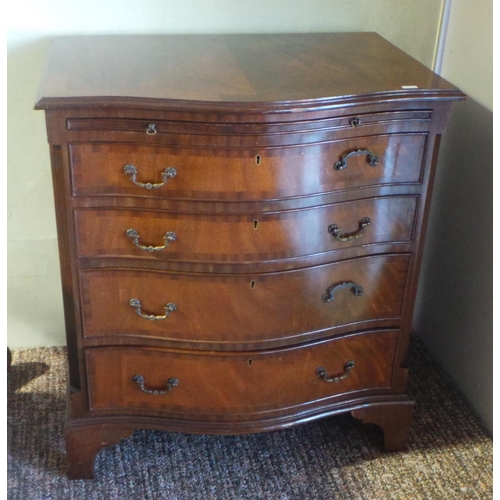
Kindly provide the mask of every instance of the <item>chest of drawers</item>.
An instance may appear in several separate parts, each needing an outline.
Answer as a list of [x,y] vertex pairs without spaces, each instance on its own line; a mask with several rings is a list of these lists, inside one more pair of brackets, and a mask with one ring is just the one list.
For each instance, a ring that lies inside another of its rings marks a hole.
[[303,35],[73,37],[54,40],[36,109],[45,109],[52,164],[69,360],[68,412],[65,432],[70,478],[92,477],[94,457],[101,447],[117,442],[138,427],[201,433],[244,433],[274,430],[343,412],[383,427],[386,451],[404,450],[414,404],[407,396],[405,362],[426,218],[440,137],[445,129],[452,101],[463,98],[460,91],[378,36],[368,33]]

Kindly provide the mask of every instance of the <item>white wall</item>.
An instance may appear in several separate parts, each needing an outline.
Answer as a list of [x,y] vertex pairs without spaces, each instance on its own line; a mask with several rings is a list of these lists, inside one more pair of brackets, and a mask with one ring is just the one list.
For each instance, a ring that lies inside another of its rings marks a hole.
[[45,345],[61,345],[65,343],[55,223],[49,160],[43,113],[32,111],[49,38],[61,34],[130,33],[200,33],[358,31],[376,31],[428,66],[433,62],[442,0],[312,0],[305,1],[273,0],[185,0],[179,3],[160,0],[18,0],[9,4],[8,29],[8,317],[8,343],[12,348]]
[[444,46],[443,61],[440,73],[443,77],[456,84],[470,97],[489,110],[493,111],[493,0],[448,0],[451,6],[449,23]]
[[493,219],[492,215],[493,159],[493,95],[492,91],[493,0],[452,0],[448,32],[444,46],[442,75],[470,96],[467,101],[456,105],[447,132],[443,138],[434,191],[415,316],[415,325],[418,334],[450,376],[491,434],[493,427],[493,333],[492,310],[492,251]]

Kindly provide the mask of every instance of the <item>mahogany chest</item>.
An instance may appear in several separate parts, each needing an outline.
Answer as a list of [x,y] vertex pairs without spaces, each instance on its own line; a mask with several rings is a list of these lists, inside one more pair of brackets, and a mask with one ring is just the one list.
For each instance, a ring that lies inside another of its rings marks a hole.
[[136,427],[200,433],[246,433],[274,430],[343,412],[383,427],[386,451],[404,450],[414,404],[406,395],[407,370],[405,363],[425,227],[440,138],[446,127],[451,104],[464,96],[459,90],[374,33],[213,36],[121,36],[61,37],[53,41],[36,109],[45,109],[53,174],[69,363],[68,412],[65,432],[70,478],[93,477],[93,460],[98,450],[131,434]]

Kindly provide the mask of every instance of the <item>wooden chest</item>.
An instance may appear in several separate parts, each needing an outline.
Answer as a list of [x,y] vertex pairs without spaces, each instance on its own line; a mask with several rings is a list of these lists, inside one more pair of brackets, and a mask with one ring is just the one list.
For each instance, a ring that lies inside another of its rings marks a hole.
[[446,127],[451,104],[464,94],[374,33],[216,36],[117,36],[57,38],[53,43],[36,109],[45,109],[52,163],[69,359],[69,388],[66,438],[70,478],[92,477],[94,457],[102,446],[113,444],[139,427],[202,433],[243,433],[273,430],[343,412],[383,427],[387,451],[404,450],[414,403],[405,395],[407,375],[405,363],[424,232],[440,138]]

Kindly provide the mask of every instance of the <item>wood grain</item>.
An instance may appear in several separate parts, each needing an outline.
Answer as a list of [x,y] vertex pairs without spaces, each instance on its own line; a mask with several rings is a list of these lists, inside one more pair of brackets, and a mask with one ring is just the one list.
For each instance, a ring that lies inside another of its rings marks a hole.
[[[275,409],[287,408],[304,403],[361,390],[389,388],[398,335],[394,330],[384,332],[350,336],[342,339],[321,342],[308,346],[261,352],[229,353],[180,351],[149,348],[112,347],[90,348],[85,350],[89,376],[90,410],[135,410],[141,413],[148,409],[160,410],[166,413],[184,413],[187,417],[196,418],[196,414],[209,414],[221,417],[241,414],[260,413]],[[145,393],[132,379],[137,374],[144,375],[147,389],[164,389],[168,380],[173,377],[180,382],[168,394],[158,395]],[[354,360],[355,366],[345,379],[337,383],[329,383],[321,379],[315,372],[320,367],[324,367],[331,376],[344,375],[346,362]]]
[[[261,262],[286,259],[366,245],[388,242],[410,242],[412,238],[417,197],[386,197],[358,200],[354,202],[324,206],[312,209],[268,213],[250,214],[246,216],[186,214],[177,214],[155,211],[112,209],[75,209],[75,221],[77,237],[77,252],[79,256],[101,258],[125,257],[137,259],[194,262]],[[126,233],[129,228],[135,229],[140,236],[139,244],[143,246],[165,246],[164,235],[168,232],[174,232],[177,238],[164,249],[152,252],[137,247]],[[358,240],[344,241],[333,236],[327,229],[333,224],[337,225],[340,230],[339,238],[359,235]],[[370,225],[360,229],[361,220],[370,218]]]
[[[303,196],[373,185],[420,182],[423,156],[427,136],[423,134],[393,135],[369,136],[317,145],[270,149],[225,149],[205,148],[191,149],[108,143],[81,143],[71,144],[70,151],[72,166],[73,190],[75,195],[122,195],[179,199],[212,200],[261,200]],[[148,190],[134,185],[130,177],[124,173],[124,165],[133,164],[138,169],[138,182],[162,182],[161,173],[168,167],[174,167],[178,174],[160,189]],[[359,149],[371,151],[378,159],[377,166],[369,166],[366,155],[353,157],[348,160],[346,170],[334,171],[334,164],[350,152]],[[261,162],[255,163],[258,155]]]
[[[183,341],[230,343],[252,342],[283,338],[308,337],[304,334],[343,325],[353,324],[359,329],[368,321],[392,319],[396,322],[401,318],[409,261],[409,255],[381,255],[340,262],[308,269],[274,273],[244,275],[186,274],[123,270],[87,270],[79,272],[84,308],[83,319],[85,336],[133,336],[139,339],[144,336]],[[128,302],[133,298],[139,299],[143,305],[143,313],[162,316],[166,303],[175,303],[178,309],[162,321],[151,321],[138,316]],[[354,282],[363,288],[362,296],[354,296],[352,289],[339,289],[331,302],[324,302],[322,298],[330,286],[348,281]]]
[[[140,427],[186,432],[238,433],[274,430],[347,411],[384,429],[386,450],[405,449],[413,404],[406,395],[406,356],[439,143],[447,125],[452,102],[466,97],[452,85],[374,33],[327,34],[61,37],[53,41],[36,109],[45,109],[53,170],[70,373],[66,439],[71,478],[91,477],[95,453]],[[160,246],[165,232],[174,231],[177,237],[164,251],[152,253],[136,248],[124,232],[136,228],[142,245]],[[147,395],[131,378],[138,373],[144,374],[146,387],[160,390],[171,376],[181,382],[166,396]],[[156,190],[137,186],[124,171],[125,164],[137,167],[137,183],[161,183],[164,168],[173,167],[177,174]],[[355,234],[363,217],[372,219],[361,238],[341,243],[328,232],[328,225],[337,224],[345,234]],[[320,365],[332,376],[342,376],[350,359],[356,366],[341,382],[326,383],[315,374]],[[165,319],[147,319],[136,314],[164,316],[166,303],[176,303]],[[343,169],[334,169],[336,163],[357,150],[371,152],[349,157]],[[328,289],[350,282],[335,290],[332,302],[322,299]],[[142,302],[138,310],[128,302],[134,297]],[[363,288],[363,294],[354,294],[353,282]],[[371,155],[379,161],[369,165]]]
[[[70,37],[56,39],[52,44],[49,62],[41,89],[37,108],[44,108],[84,102],[86,97],[105,105],[127,106],[140,104],[141,99],[169,101],[192,101],[218,103],[286,103],[287,108],[290,101],[331,101],[345,96],[390,95],[415,98],[425,91],[435,91],[455,97],[459,93],[455,87],[379,36],[373,33],[335,33],[313,34],[232,35],[114,36]],[[403,89],[409,85],[417,89]]]

